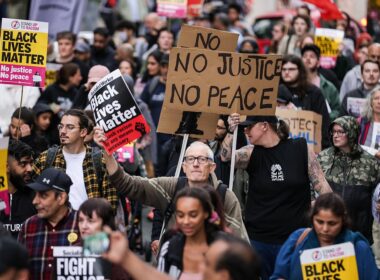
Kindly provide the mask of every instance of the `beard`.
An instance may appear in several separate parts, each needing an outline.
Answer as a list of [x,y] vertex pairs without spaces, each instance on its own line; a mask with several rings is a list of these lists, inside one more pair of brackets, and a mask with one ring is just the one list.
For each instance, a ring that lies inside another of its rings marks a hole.
[[16,174],[12,172],[10,172],[9,177],[9,179],[13,186],[18,190],[22,190],[26,188],[26,184],[30,182],[32,180],[25,181],[23,176],[21,175]]

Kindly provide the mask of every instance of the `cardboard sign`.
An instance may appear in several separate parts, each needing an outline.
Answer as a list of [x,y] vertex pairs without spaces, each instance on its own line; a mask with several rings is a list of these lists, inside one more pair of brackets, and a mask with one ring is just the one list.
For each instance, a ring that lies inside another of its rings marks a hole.
[[189,111],[208,112],[220,114],[229,114],[234,112],[246,115],[275,115],[276,101],[281,71],[282,56],[278,55],[268,55],[242,54],[229,52],[213,51],[191,48],[173,48],[170,53],[168,76],[166,84],[165,100],[168,99],[167,108],[178,109]]
[[348,97],[347,100],[347,111],[350,115],[355,117],[359,117],[365,105],[367,99],[363,98]]
[[[193,132],[195,129],[197,133],[189,133],[192,138],[210,139],[208,140],[214,139],[216,126],[219,116],[218,114],[204,113],[194,113],[193,116],[197,119],[191,123],[196,127],[193,127]],[[159,124],[157,131],[163,133],[182,135],[186,132],[181,131],[181,127],[184,122],[183,119],[184,112],[182,111],[169,109],[163,106],[160,116]]]
[[303,277],[304,280],[325,279],[334,279],[355,280],[359,280],[358,273],[355,252],[353,244],[347,241],[346,243],[306,250],[302,252],[300,257]]
[[45,70],[47,53],[48,35],[48,23],[42,22],[2,18],[0,53],[0,83],[30,86],[40,87],[44,87],[45,81]]
[[158,15],[163,16],[165,16],[169,18],[186,18],[187,16],[187,0],[158,0],[157,3],[157,11]]
[[9,215],[10,211],[9,199],[8,194],[8,183],[6,170],[8,149],[9,137],[3,137],[5,138],[0,138],[0,212],[4,211],[6,215]]
[[115,70],[99,81],[91,90],[88,97],[94,115],[95,123],[104,130],[108,140],[104,143],[106,151],[110,154],[125,144],[137,139],[150,131],[149,127],[121,74],[120,70]]
[[202,49],[215,50],[232,52],[236,49],[239,35],[236,33],[229,32],[213,29],[201,27],[186,25],[182,25],[178,40],[177,46],[180,47],[195,48]]
[[316,45],[320,48],[321,52],[321,56],[320,61],[321,67],[326,68],[333,68],[336,63],[336,59],[339,52],[339,47],[343,40],[344,36],[344,32],[340,30],[323,28],[316,28],[314,40]]
[[100,257],[96,256],[87,257],[83,257],[82,252],[82,247],[74,246],[55,246],[53,249],[53,255],[55,262],[55,271],[57,280],[101,280],[110,279],[111,274],[110,270],[111,266],[105,268],[105,263]]
[[[185,134],[181,126],[186,123],[186,117],[193,117],[193,122],[189,132],[190,136],[194,138],[214,139],[216,126],[219,114],[201,113],[195,107],[195,111],[192,116],[177,108],[168,108],[167,104],[169,103],[167,96],[165,96],[164,103],[161,111],[159,123],[157,128],[157,132],[172,134]],[[234,33],[222,31],[206,28],[186,25],[182,25],[178,40],[178,46],[189,48],[192,47],[197,47],[203,49],[215,49],[234,52],[237,46],[238,35]]]
[[322,137],[321,133],[322,125],[322,116],[311,111],[297,110],[277,109],[276,114],[279,118],[283,119],[289,126],[290,130],[290,138],[296,139],[302,137],[306,139],[308,145],[313,148],[314,152],[319,153],[321,150],[321,141]]
[[47,63],[46,66],[45,83],[45,88],[50,85],[56,82],[57,77],[57,73],[60,69],[62,66],[62,64],[52,63]]

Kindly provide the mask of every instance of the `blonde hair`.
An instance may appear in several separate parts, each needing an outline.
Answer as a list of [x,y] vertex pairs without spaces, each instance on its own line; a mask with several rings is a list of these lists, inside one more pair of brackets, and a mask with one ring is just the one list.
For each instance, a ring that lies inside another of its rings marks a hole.
[[380,85],[378,85],[374,88],[372,89],[366,98],[366,101],[364,105],[363,109],[361,113],[361,116],[366,118],[370,121],[374,120],[373,119],[373,111],[372,104],[375,93],[380,92]]

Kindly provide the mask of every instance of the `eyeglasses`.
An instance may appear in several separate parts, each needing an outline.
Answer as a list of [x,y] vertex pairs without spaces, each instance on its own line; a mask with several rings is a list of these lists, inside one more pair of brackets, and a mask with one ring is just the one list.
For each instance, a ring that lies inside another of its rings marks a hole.
[[294,67],[290,68],[282,68],[283,73],[284,72],[289,71],[290,72],[298,70],[298,68]]
[[184,162],[188,164],[193,164],[196,159],[199,164],[204,164],[208,162],[209,160],[213,160],[211,158],[203,156],[193,157],[195,156],[185,156],[184,158]]
[[69,124],[67,125],[60,124],[57,126],[58,130],[63,130],[61,129],[66,128],[67,131],[71,131],[75,129],[76,128],[82,128],[79,126],[77,126]]
[[218,125],[217,126],[216,128],[221,130],[225,130],[226,128],[227,127],[223,127]]
[[339,137],[345,135],[346,135],[346,131],[340,130],[332,130],[330,133],[331,136],[337,135]]

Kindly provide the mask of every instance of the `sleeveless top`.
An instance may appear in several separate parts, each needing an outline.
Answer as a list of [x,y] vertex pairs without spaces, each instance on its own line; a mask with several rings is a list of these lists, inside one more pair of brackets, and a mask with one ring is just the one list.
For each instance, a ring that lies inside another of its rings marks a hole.
[[308,174],[308,158],[307,145],[305,139],[302,138],[298,139],[291,139],[281,140],[278,145],[270,148],[265,148],[257,145],[253,150],[247,170],[249,177],[249,188],[247,200],[245,218],[248,234],[251,239],[261,242],[276,244],[282,244],[294,230],[307,225],[307,216],[311,201],[310,184]]

